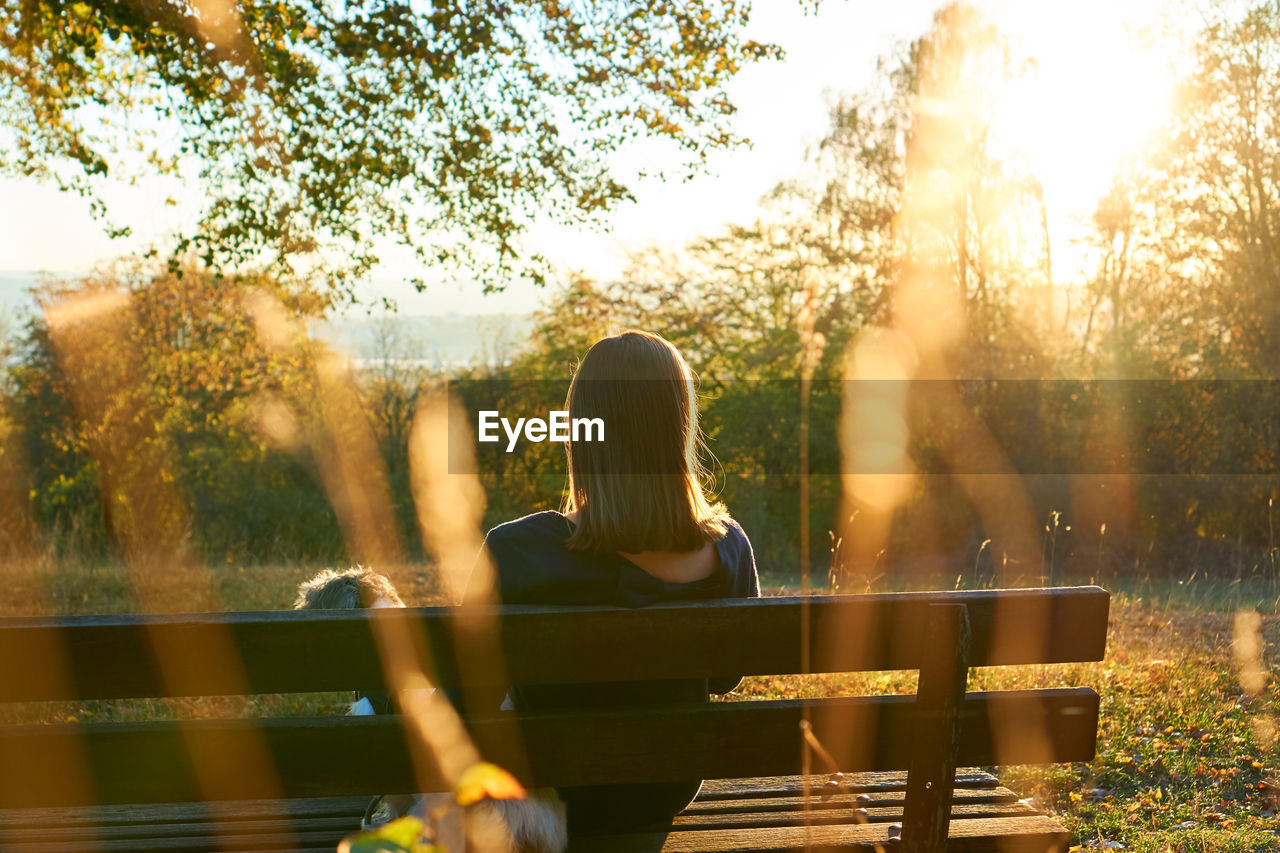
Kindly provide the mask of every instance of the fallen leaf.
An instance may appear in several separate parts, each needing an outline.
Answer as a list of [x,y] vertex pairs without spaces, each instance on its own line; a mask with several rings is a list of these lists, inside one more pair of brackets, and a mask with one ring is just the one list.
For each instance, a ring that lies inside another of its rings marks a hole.
[[464,772],[455,789],[455,798],[459,805],[468,806],[486,799],[496,800],[523,799],[527,796],[525,789],[510,773],[498,766],[489,762],[478,762]]

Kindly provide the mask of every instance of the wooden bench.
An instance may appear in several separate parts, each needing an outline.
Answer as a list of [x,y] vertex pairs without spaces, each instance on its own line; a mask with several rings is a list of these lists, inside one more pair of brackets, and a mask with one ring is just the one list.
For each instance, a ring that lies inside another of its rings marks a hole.
[[[919,694],[709,703],[698,707],[638,709],[597,714],[487,715],[467,722],[484,757],[512,769],[529,785],[600,784],[706,778],[702,794],[665,834],[574,838],[574,851],[822,850],[884,844],[922,850],[1065,850],[1070,837],[1060,824],[1023,803],[976,767],[1091,760],[1097,736],[1098,695],[1088,687],[965,693],[967,667],[1095,661],[1104,657],[1109,595],[1098,587],[1058,589],[886,594],[671,604],[638,609],[515,607],[497,609],[508,676],[515,683],[559,683],[919,669]],[[416,768],[401,718],[391,715],[12,725],[0,729],[0,849],[16,851],[145,850],[330,850],[355,828],[370,794],[440,789],[429,758]],[[391,624],[419,631],[419,662],[435,684],[460,684],[459,673],[484,671],[471,644],[453,642],[452,608],[396,610],[9,619],[0,621],[0,703],[381,689],[383,680],[375,635]],[[826,765],[805,744],[802,721],[846,776],[832,785]]]

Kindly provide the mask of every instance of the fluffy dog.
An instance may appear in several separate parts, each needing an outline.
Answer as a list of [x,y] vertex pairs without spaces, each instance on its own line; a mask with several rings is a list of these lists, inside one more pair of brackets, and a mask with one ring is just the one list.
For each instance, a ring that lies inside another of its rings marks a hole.
[[[563,853],[568,843],[565,808],[553,789],[531,791],[527,799],[487,801],[462,809],[457,806],[450,794],[384,795],[375,798],[367,808],[362,822],[363,828],[371,828],[406,815],[413,815],[436,826],[436,842],[452,853],[463,853],[469,849],[498,853]],[[404,607],[403,602],[388,578],[368,569],[358,567],[344,571],[324,570],[299,586],[295,609],[338,609]],[[358,696],[349,713],[359,715],[393,712],[389,696]]]
[[528,799],[487,801],[463,809],[456,807],[451,794],[384,795],[374,799],[366,811],[362,824],[365,828],[375,827],[402,816],[413,815],[436,827],[436,843],[451,853],[472,850],[500,853],[563,853],[568,843],[564,806],[552,789],[530,792]]

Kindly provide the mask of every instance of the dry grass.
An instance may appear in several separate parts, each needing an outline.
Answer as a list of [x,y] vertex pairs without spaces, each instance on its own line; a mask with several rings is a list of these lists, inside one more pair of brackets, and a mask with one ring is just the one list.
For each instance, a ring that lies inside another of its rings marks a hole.
[[[37,562],[5,567],[6,595],[0,598],[0,616],[56,616],[86,614],[137,613],[138,600],[130,574],[121,565],[78,563],[51,565],[46,562]],[[263,611],[291,608],[300,583],[315,574],[319,566],[279,565],[262,566],[228,564],[204,569],[200,581],[211,590],[216,609],[227,611]],[[191,587],[191,575],[156,573],[150,588],[158,605],[150,609],[155,612],[190,612],[196,609],[195,601],[203,602]],[[421,605],[441,602],[430,565],[401,567],[394,571],[379,569],[395,577],[403,599]]]

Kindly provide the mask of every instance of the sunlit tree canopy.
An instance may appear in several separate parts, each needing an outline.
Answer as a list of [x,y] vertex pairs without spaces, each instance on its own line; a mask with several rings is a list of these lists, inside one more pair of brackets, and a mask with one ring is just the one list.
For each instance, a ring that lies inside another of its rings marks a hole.
[[476,3],[186,0],[4,0],[0,44],[0,168],[10,175],[43,177],[91,197],[96,214],[111,222],[102,190],[108,180],[166,174],[197,182],[206,200],[198,224],[180,233],[176,254],[194,253],[215,269],[251,265],[283,276],[317,277],[342,295],[353,296],[351,281],[378,263],[378,236],[411,246],[424,266],[465,267],[491,288],[519,274],[542,280],[547,264],[520,239],[534,218],[545,213],[562,222],[586,221],[630,196],[625,176],[613,174],[608,156],[633,138],[671,139],[693,167],[712,150],[735,144],[725,83],[743,66],[777,52],[740,36],[750,5],[736,0],[701,0],[691,3],[576,3],[485,0]]

